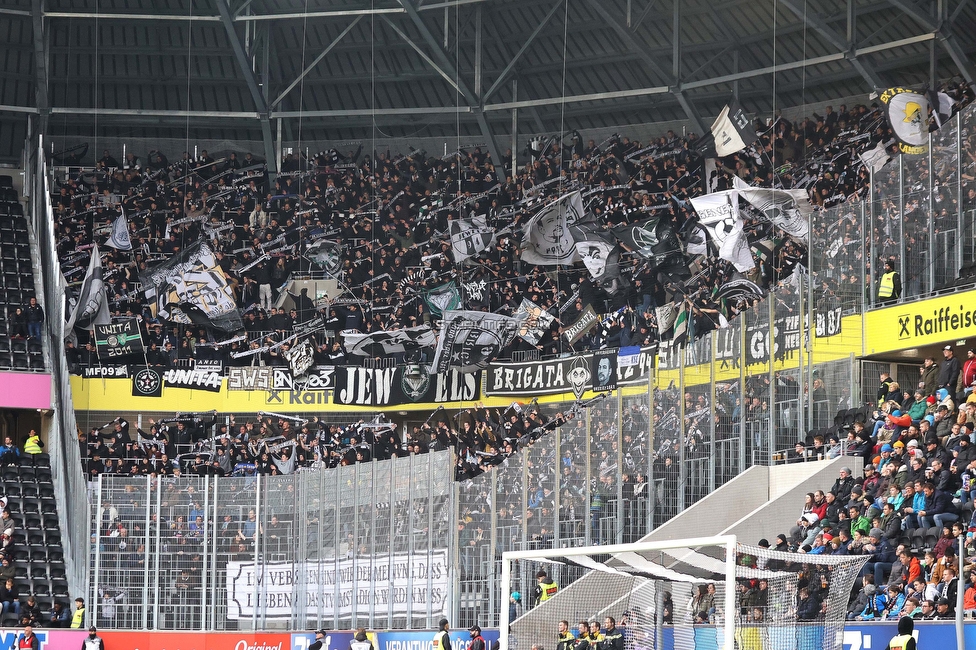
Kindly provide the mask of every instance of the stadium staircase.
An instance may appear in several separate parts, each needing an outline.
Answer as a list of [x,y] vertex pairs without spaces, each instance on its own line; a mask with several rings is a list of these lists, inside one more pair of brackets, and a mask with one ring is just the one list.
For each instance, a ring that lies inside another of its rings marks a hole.
[[[842,467],[851,467],[856,475],[862,474],[861,458],[841,457],[833,460],[771,466],[754,466],[642,538],[641,543],[729,535],[735,535],[740,542],[753,545],[763,538],[771,539],[795,526],[807,493],[831,488]],[[558,565],[554,565],[549,574],[554,572],[561,589],[555,596],[528,611],[518,619],[518,629],[549,629],[554,627],[553,621],[568,620],[574,628],[578,620],[602,620],[607,614],[619,618],[621,613],[613,604],[626,601],[633,584],[630,578],[592,571],[568,585],[561,578]],[[521,576],[522,593],[531,593],[530,576]],[[674,603],[687,602],[690,593],[674,595]],[[599,594],[599,605],[594,602],[593,594]]]

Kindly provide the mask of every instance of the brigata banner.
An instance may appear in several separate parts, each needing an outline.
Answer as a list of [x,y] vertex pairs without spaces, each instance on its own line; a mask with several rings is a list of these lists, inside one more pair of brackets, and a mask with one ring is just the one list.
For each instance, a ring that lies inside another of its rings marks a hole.
[[[543,361],[511,363],[491,363],[485,373],[485,384],[484,391],[487,396],[523,396],[527,394],[555,394],[572,392],[579,395],[595,386],[596,377],[591,369],[599,370],[599,362],[593,366],[594,353],[578,355]],[[657,355],[657,346],[642,347],[636,355],[631,350],[627,350],[627,365],[611,363],[616,369],[618,385],[636,384],[647,381]],[[609,386],[614,384],[609,380],[602,385]],[[585,385],[578,385],[582,377]],[[587,372],[581,372],[578,368],[585,368]]]
[[446,549],[424,554],[375,555],[370,559],[323,560],[319,562],[299,563],[282,562],[259,565],[233,561],[227,564],[227,619],[232,620],[251,619],[256,610],[268,620],[314,617],[321,615],[326,621],[336,614],[342,616],[373,611],[400,614],[426,612],[429,605],[436,620],[446,611],[448,587],[448,555]]

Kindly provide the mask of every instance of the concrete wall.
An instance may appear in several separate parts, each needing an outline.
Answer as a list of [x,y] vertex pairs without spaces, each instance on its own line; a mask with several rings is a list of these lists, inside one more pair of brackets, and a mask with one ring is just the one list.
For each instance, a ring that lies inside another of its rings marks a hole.
[[848,466],[860,475],[860,459],[847,457],[831,460],[771,466],[754,466],[645,536],[641,541],[656,541],[727,534],[736,534],[743,543],[754,544],[764,536],[771,541],[779,532],[787,532],[795,523],[802,508],[805,494],[820,489],[829,489],[838,475],[840,467]]

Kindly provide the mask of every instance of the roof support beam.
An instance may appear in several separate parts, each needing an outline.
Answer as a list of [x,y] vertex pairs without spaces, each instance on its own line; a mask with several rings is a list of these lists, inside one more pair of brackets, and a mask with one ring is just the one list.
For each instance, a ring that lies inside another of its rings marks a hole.
[[[967,56],[956,40],[952,31],[951,22],[944,20],[943,16],[934,17],[926,13],[911,0],[888,0],[890,4],[902,11],[922,26],[935,34],[943,47],[950,56],[967,83],[972,83],[975,77],[973,68]],[[944,4],[940,1],[937,6],[942,9]]]
[[435,71],[459,93],[463,94],[455,77],[451,75],[449,71],[442,68],[416,43],[390,19],[383,17],[383,19],[392,30],[405,42]]
[[566,0],[557,0],[543,19],[530,35],[523,43],[521,47],[508,63],[489,88],[487,92],[483,95],[482,100],[484,102],[496,92],[506,80],[521,57],[527,50],[550,21],[560,7],[562,7]]
[[[705,133],[705,126],[691,102],[685,97],[681,96],[680,82],[677,75],[670,75],[661,67],[659,63],[646,52],[647,48],[627,27],[619,22],[606,8],[601,0],[587,0],[589,5],[617,35],[619,39],[626,49],[638,57],[649,71],[663,80],[667,80],[675,85],[672,92],[685,110],[687,117],[700,132]],[[680,71],[680,0],[676,0],[675,7],[674,25],[677,29],[673,33],[673,71]]]
[[305,76],[327,56],[362,19],[362,16],[357,16],[307,67],[306,67],[270,105],[271,110],[277,107],[289,92],[297,86]]
[[47,39],[44,28],[43,11],[43,0],[32,0],[32,8],[31,12],[32,24],[35,73],[34,77],[35,89],[35,99],[39,114],[39,133],[46,133],[48,120],[50,113],[49,92]]
[[484,118],[481,99],[471,92],[455,67],[425,23],[411,0],[398,0],[424,41],[430,49],[439,69],[442,74],[446,73],[456,81],[453,85],[476,114],[476,119],[483,136],[487,142],[496,176],[500,182],[505,183],[505,176],[502,161],[501,153],[487,119]]
[[262,91],[257,82],[249,60],[235,28],[229,5],[229,0],[216,0],[221,19],[239,66],[247,84],[260,119],[266,162],[269,171],[273,176],[277,171],[277,163],[273,138],[270,123],[269,109]]
[[856,10],[853,0],[848,0],[848,26],[846,38],[835,32],[814,10],[808,6],[800,4],[798,0],[780,0],[782,4],[798,17],[805,20],[806,24],[836,49],[846,54],[848,60],[854,68],[865,80],[871,91],[884,86],[882,81],[870,65],[860,60],[852,53],[856,46],[854,36],[856,32],[854,28],[856,16]]

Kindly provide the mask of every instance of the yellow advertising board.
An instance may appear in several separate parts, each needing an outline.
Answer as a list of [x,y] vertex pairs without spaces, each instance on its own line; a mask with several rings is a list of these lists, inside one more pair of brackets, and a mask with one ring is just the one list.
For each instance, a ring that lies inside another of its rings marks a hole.
[[976,289],[966,292],[901,304],[869,312],[865,316],[865,355],[871,355],[921,347],[976,336]]

